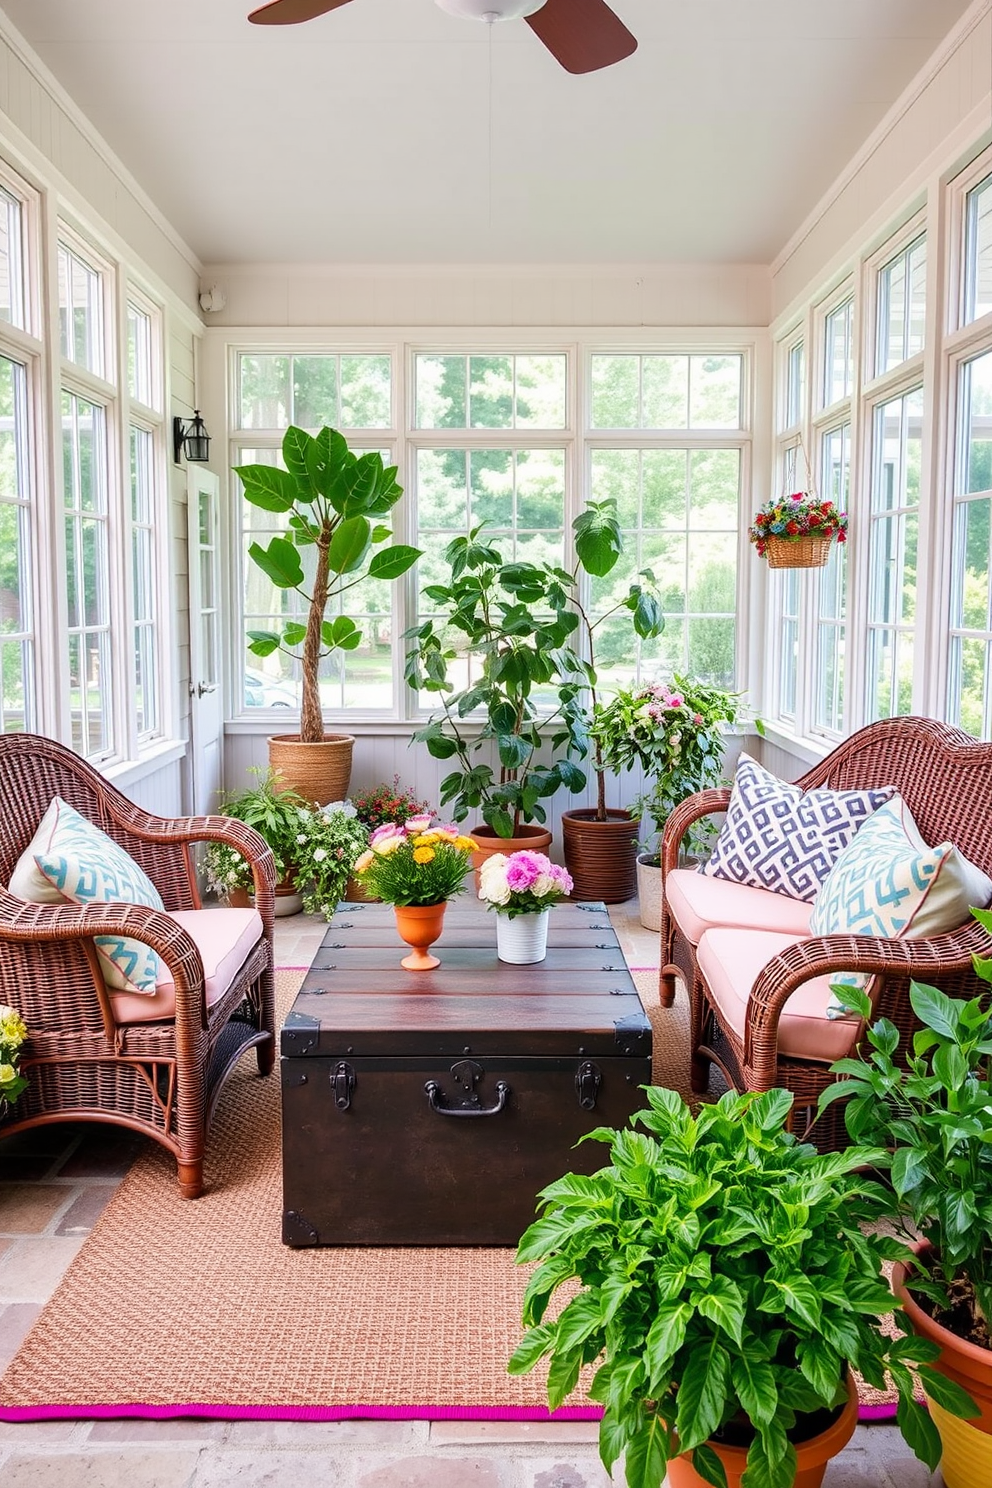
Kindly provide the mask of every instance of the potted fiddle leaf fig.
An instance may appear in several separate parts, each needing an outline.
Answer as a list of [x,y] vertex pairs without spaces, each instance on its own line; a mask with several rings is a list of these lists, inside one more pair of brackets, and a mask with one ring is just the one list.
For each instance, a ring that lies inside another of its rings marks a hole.
[[[525,1292],[523,1321],[528,1330],[509,1363],[510,1373],[522,1374],[549,1358],[548,1401],[554,1410],[573,1392],[583,1366],[597,1364],[587,1396],[603,1406],[599,1451],[608,1474],[622,1453],[628,1488],[673,1488],[705,1484],[751,1488],[813,1488],[854,1431],[858,1407],[851,1369],[881,1390],[889,1378],[899,1395],[899,1422],[910,1444],[933,1467],[936,1462],[923,1408],[914,1401],[914,1370],[953,1410],[969,1404],[931,1368],[938,1347],[911,1335],[889,1336],[882,1324],[894,1305],[882,1263],[910,1255],[907,1245],[878,1229],[890,1206],[884,1187],[860,1170],[886,1161],[885,1151],[860,1147],[823,1155],[786,1129],[794,1096],[783,1090],[726,1095],[694,1116],[676,1091],[648,1088],[648,1104],[624,1130],[599,1129],[582,1138],[609,1143],[610,1164],[591,1176],[568,1174],[541,1191],[540,1216],[519,1241],[517,1260],[537,1264]],[[549,1301],[562,1286],[570,1300],[549,1319]]]
[[417,548],[391,542],[392,530],[385,520],[402,494],[395,467],[386,467],[379,452],[354,453],[341,433],[325,426],[315,436],[290,425],[281,443],[284,468],[266,464],[235,466],[247,502],[287,518],[286,531],[273,536],[265,547],[256,541],[249,546],[249,557],[279,590],[296,592],[303,600],[305,621],[291,617],[276,631],[249,631],[249,652],[262,659],[278,650],[301,659],[302,687],[299,733],[270,739],[270,763],[286,787],[320,804],[346,797],[354,738],[348,735],[325,735],[319,689],[320,662],[333,651],[354,651],[362,642],[362,633],[353,619],[343,612],[327,619],[327,607],[367,578],[392,581],[407,571],[420,555]]

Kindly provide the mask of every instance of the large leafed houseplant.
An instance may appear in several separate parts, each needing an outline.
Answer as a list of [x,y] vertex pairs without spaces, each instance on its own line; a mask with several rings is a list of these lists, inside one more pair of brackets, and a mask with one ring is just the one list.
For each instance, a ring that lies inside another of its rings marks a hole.
[[[419,549],[390,541],[393,531],[386,520],[402,494],[395,467],[386,467],[379,452],[354,453],[341,433],[325,426],[314,436],[292,425],[281,442],[284,468],[266,464],[235,466],[247,501],[266,511],[287,517],[285,532],[272,536],[266,546],[252,542],[248,555],[278,589],[300,595],[305,619],[288,618],[278,630],[250,630],[249,651],[262,659],[280,650],[301,660],[302,688],[299,736],[287,736],[302,746],[321,745],[325,740],[319,685],[320,661],[333,652],[355,650],[363,638],[357,623],[343,611],[327,619],[328,608],[366,578],[393,581],[407,571],[419,556]],[[275,763],[285,784],[320,804],[345,797],[349,778],[336,771],[325,783],[305,761],[302,774],[292,778],[282,752]],[[346,764],[350,773],[350,744]]]
[[[673,1485],[738,1483],[745,1488],[791,1488],[801,1464],[808,1483],[820,1483],[827,1454],[838,1451],[855,1429],[856,1403],[850,1368],[881,1390],[889,1377],[899,1394],[900,1424],[914,1450],[936,1465],[924,1410],[914,1402],[914,1371],[953,1410],[968,1402],[931,1367],[937,1347],[912,1335],[888,1336],[881,1323],[893,1306],[882,1263],[909,1255],[908,1247],[878,1228],[890,1208],[885,1188],[861,1169],[885,1161],[885,1152],[864,1148],[823,1155],[785,1129],[794,1097],[789,1092],[729,1093],[694,1116],[676,1091],[649,1088],[648,1105],[624,1130],[598,1129],[587,1138],[610,1143],[610,1164],[591,1176],[568,1174],[541,1192],[541,1215],[520,1239],[518,1261],[539,1263],[526,1288],[523,1320],[528,1329],[508,1368],[522,1374],[549,1357],[548,1400],[557,1409],[576,1387],[583,1366],[598,1364],[587,1394],[605,1408],[600,1430],[600,1454],[608,1473],[622,1453],[628,1488],[659,1488],[667,1473]],[[549,1302],[561,1286],[569,1300],[551,1317]]]

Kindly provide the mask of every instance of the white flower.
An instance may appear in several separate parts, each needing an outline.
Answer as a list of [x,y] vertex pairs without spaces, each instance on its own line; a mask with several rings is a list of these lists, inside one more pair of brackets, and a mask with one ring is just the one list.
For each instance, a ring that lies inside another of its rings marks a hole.
[[305,833],[301,833],[297,835],[296,840],[297,844],[305,844],[307,840],[307,837]]
[[323,861],[327,857],[327,853],[326,849],[320,847],[314,850],[313,857],[315,862]]
[[550,893],[554,892],[557,886],[554,879],[548,873],[543,873],[538,875],[531,887],[530,892],[537,897],[544,897]]
[[340,813],[347,817],[352,818],[357,817],[357,811],[350,799],[345,799],[329,803],[320,808],[323,815],[329,816],[335,813]]
[[507,879],[506,866],[509,858],[504,854],[494,854],[485,859],[480,869],[480,880],[479,897],[488,902],[502,905],[509,902],[511,892]]

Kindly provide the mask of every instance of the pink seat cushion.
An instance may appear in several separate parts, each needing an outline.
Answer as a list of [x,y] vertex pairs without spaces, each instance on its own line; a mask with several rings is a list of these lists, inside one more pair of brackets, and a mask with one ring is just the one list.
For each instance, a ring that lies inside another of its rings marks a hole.
[[[255,909],[210,908],[193,911],[169,912],[169,917],[190,934],[196,945],[204,966],[207,1007],[211,1007],[226,993],[240,968],[263,932],[262,920]],[[175,1017],[175,987],[164,960],[162,966],[166,980],[159,980],[153,992],[147,995],[109,990],[113,1009],[118,1024],[167,1020]]]
[[[718,929],[707,930],[697,949],[698,965],[713,1002],[728,1027],[743,1041],[747,1001],[757,976],[769,960],[802,937],[772,933],[766,930]],[[828,1019],[825,1011],[831,999],[831,974],[817,977],[797,988],[786,1004],[778,1024],[778,1045],[781,1055],[827,1064],[850,1053],[861,1022],[856,1018]]]
[[709,929],[737,927],[748,929],[774,931],[793,940],[808,937],[812,904],[785,895],[715,877],[707,877],[693,870],[675,869],[667,876],[665,888],[669,908],[685,937],[696,947]]

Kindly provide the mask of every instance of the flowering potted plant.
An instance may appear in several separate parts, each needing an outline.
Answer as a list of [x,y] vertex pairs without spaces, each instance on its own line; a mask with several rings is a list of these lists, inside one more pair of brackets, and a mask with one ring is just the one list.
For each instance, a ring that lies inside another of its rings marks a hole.
[[303,912],[331,919],[340,900],[348,897],[348,884],[355,861],[366,848],[369,833],[349,801],[311,810],[305,807],[299,814],[299,828],[294,849],[296,882],[302,898]]
[[770,567],[818,567],[827,563],[831,541],[845,542],[848,521],[846,513],[839,511],[832,500],[819,498],[810,491],[792,493],[771,501],[757,512],[748,534],[759,555],[767,558]]
[[440,936],[446,900],[461,891],[476,843],[450,825],[432,825],[432,816],[426,812],[402,824],[387,822],[372,833],[368,848],[354,864],[354,877],[377,898],[394,906],[399,934],[413,949],[400,963],[409,970],[428,970],[440,964],[437,958],[428,954],[428,947]]
[[523,850],[509,854],[493,854],[481,865],[479,896],[497,915],[497,953],[500,960],[518,965],[543,960],[546,953],[548,918],[551,907],[572,893],[573,881],[566,869],[552,862],[542,853]]
[[[651,822],[652,830],[647,849],[638,856],[638,884],[641,920],[647,929],[660,929],[660,863],[656,844],[670,812],[689,795],[720,782],[725,740],[725,725],[733,726],[741,720],[740,696],[676,673],[669,684],[659,682],[618,690],[607,705],[598,710],[592,726],[606,767],[617,773],[641,767],[645,788],[630,805],[634,815]],[[714,830],[710,817],[688,831],[683,845],[693,855],[705,851],[707,835]],[[755,728],[762,734],[764,725],[755,719]]]
[[[256,777],[257,784],[238,791],[223,793],[218,807],[222,814],[243,822],[257,830],[272,850],[275,860],[277,887],[276,913],[282,915],[298,912],[302,905],[295,884],[295,867],[302,812],[308,814],[308,803],[294,792],[281,790],[272,771],[254,767],[248,772]],[[237,848],[213,841],[209,846],[203,863],[207,888],[233,902],[246,903],[253,886],[252,870]]]
[[4,1114],[9,1106],[13,1104],[28,1086],[28,1081],[20,1072],[20,1060],[22,1047],[28,1035],[27,1027],[17,1011],[8,1005],[0,1005],[0,1115]]
[[388,823],[405,824],[411,817],[422,815],[430,810],[426,802],[418,801],[412,789],[400,786],[400,777],[396,773],[391,784],[381,783],[352,794],[350,801],[358,820],[371,832]]

